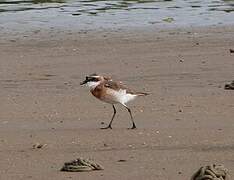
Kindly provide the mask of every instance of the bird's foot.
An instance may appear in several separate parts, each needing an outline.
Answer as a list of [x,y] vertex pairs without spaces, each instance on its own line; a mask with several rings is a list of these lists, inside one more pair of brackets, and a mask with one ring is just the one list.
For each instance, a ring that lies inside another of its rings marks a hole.
[[107,127],[103,127],[100,129],[111,129],[113,128],[109,125]]
[[136,125],[134,124],[131,128],[127,128],[130,129],[136,129]]

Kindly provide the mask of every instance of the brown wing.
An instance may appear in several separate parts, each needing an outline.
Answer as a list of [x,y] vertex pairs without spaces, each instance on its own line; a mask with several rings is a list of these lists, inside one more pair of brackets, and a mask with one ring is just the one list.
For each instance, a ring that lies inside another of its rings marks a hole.
[[122,89],[121,86],[122,85],[118,82],[117,82],[110,80],[105,79],[104,84],[105,87],[115,90],[118,90]]
[[104,83],[104,86],[111,89],[115,90],[119,91],[117,90],[123,89],[124,90],[125,89],[127,93],[132,94],[136,94],[136,93],[128,88],[120,82],[118,82],[110,80],[106,80]]

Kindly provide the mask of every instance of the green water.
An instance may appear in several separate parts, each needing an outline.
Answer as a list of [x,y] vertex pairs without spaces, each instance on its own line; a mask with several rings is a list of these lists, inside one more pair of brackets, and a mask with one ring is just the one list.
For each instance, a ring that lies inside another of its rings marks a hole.
[[77,29],[99,29],[108,28],[115,29],[128,27],[132,28],[153,26],[154,28],[161,27],[201,26],[214,25],[234,24],[234,0],[161,0],[80,0],[0,0],[0,30],[5,32],[14,31],[32,31],[51,28],[68,30]]
[[[1,12],[5,12],[12,11],[20,11],[20,10],[24,11],[29,10],[38,9],[38,4],[43,5],[43,7],[47,7],[45,6],[56,8],[65,7],[76,8],[77,6],[77,11],[83,13],[88,13],[94,14],[101,13],[105,12],[109,10],[129,10],[138,9],[142,10],[153,9],[157,9],[164,8],[165,4],[169,6],[167,8],[187,9],[185,8],[203,9],[207,6],[207,11],[215,11],[213,10],[228,12],[232,12],[234,9],[234,0],[208,0],[204,1],[182,0],[80,0],[82,1],[74,0],[0,0],[0,6]],[[91,10],[95,10],[97,12],[92,13]],[[171,7],[170,4],[174,4]],[[167,3],[171,1],[172,3]]]

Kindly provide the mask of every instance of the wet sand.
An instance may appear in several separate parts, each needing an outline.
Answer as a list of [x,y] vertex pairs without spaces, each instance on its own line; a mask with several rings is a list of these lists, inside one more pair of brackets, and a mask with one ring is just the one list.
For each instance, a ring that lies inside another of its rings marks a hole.
[[[234,91],[224,89],[224,84],[234,80],[234,55],[229,52],[229,48],[234,48],[234,27],[226,26],[188,29],[146,30],[111,31],[66,33],[39,32],[33,36],[23,36],[5,37],[0,40],[0,157],[0,179],[8,180],[33,179],[37,180],[48,179],[52,180],[73,179],[128,179],[187,180],[200,166],[212,163],[220,163],[225,165],[232,173],[234,165],[233,155],[234,151]],[[112,107],[99,101],[90,95],[87,89],[80,86],[79,82],[83,80],[84,76],[94,72],[110,75],[124,82],[130,87],[139,91],[150,92],[149,96],[140,98],[129,104],[132,109],[137,127],[137,130],[127,130],[131,125],[128,113],[121,106],[117,106],[117,115],[113,125],[113,130],[100,130],[99,128],[108,124],[112,114]],[[60,172],[63,163],[78,157],[91,158],[105,167],[103,171],[76,173]],[[32,149],[33,145],[38,142],[47,145],[40,149]],[[122,163],[118,160],[127,160]]]

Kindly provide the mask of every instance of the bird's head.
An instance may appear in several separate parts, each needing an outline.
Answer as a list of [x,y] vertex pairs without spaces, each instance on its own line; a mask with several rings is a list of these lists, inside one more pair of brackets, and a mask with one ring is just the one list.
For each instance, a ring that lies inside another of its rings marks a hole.
[[104,77],[102,76],[100,76],[96,74],[92,74],[87,76],[86,77],[84,81],[79,84],[82,85],[86,85],[92,89],[93,89],[101,83],[104,79]]

